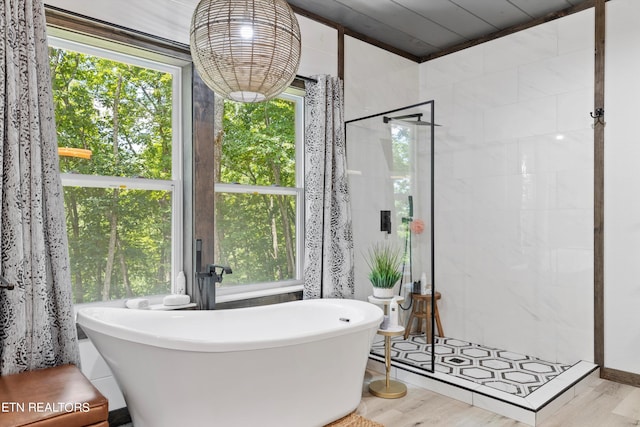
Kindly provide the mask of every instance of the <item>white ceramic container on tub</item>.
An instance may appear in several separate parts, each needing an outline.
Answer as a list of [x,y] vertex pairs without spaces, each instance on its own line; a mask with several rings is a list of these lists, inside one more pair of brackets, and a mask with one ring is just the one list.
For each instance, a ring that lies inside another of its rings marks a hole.
[[369,303],[355,300],[320,299],[229,310],[197,311],[156,311],[98,307],[80,309],[77,320],[109,365],[123,393],[135,427],[216,426],[322,426],[353,411],[361,400],[363,379],[371,343],[383,316],[381,308]]

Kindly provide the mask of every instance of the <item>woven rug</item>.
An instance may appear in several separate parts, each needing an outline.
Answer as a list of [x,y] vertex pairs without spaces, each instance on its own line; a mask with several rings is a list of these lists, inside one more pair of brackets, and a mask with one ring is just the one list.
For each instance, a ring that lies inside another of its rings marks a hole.
[[324,427],[384,427],[384,425],[370,420],[358,415],[354,412],[344,417],[329,424]]

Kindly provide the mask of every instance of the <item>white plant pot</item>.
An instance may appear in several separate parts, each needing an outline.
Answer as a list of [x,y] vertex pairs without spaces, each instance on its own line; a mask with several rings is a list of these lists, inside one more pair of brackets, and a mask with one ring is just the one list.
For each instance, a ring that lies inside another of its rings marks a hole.
[[373,287],[373,296],[377,298],[393,298],[394,296],[394,288],[383,288]]

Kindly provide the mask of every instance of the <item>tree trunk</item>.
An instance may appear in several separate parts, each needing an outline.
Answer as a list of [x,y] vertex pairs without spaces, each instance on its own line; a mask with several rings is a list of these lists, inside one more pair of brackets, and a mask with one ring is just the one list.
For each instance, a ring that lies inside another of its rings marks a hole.
[[270,264],[274,264],[274,272],[276,275],[276,280],[282,280],[283,273],[278,259],[279,255],[278,239],[275,202],[274,204],[273,196],[265,194],[261,196],[265,205],[265,209],[269,217],[270,231],[272,242],[271,252],[270,256],[271,260],[267,259]]
[[102,293],[102,300],[107,302],[110,298],[111,281],[115,258],[117,238],[118,205],[119,189],[114,189],[112,196],[112,203],[109,222],[110,222],[110,229],[108,249],[107,262],[105,269],[105,275]]
[[223,116],[224,118],[224,98],[215,95],[214,110],[214,129],[216,137],[213,142],[214,144],[214,181],[211,189],[214,193],[214,260],[210,260],[213,262],[220,259],[222,252],[222,234],[218,227],[218,223],[215,219],[216,210],[222,205],[218,203],[219,201],[219,194],[215,193],[214,189],[215,183],[220,182],[222,164],[221,160],[222,156],[222,145],[224,137]]
[[[110,299],[111,281],[115,258],[117,238],[118,212],[119,200],[119,189],[114,189],[112,195],[111,211],[109,220],[110,226],[109,242],[106,267],[102,295],[102,300],[106,301]],[[119,123],[118,110],[120,99],[120,95],[122,87],[122,75],[120,75],[116,86],[113,103],[113,119],[112,117],[113,133],[112,140],[113,144],[114,166],[118,166],[118,133]]]
[[[293,236],[291,223],[287,206],[286,197],[288,196],[277,195],[279,196],[274,196],[276,200],[280,214],[282,223],[285,242],[287,267],[287,279],[295,278],[295,242]],[[280,167],[274,164],[272,167],[274,173],[275,185],[280,186],[281,182]]]
[[[118,250],[118,256],[122,272],[123,282],[125,289],[127,298],[130,298],[134,296],[133,292],[131,288],[129,279],[128,275],[128,271],[125,259],[122,250]],[[120,246],[118,241],[117,247]]]
[[279,256],[277,225],[274,205],[274,201],[272,196],[267,195],[265,196],[267,199],[269,208],[268,210],[270,217],[270,221],[272,240],[272,252],[274,260],[278,260]]
[[[72,189],[66,193],[66,201],[67,211],[71,224],[71,232],[73,244],[70,245],[70,250],[72,254],[72,260],[80,260],[80,250],[78,246],[80,239],[79,214],[78,213],[75,189]],[[84,302],[84,292],[82,276],[82,268],[72,269],[73,277],[73,285],[74,301],[76,304]]]
[[287,261],[288,279],[295,278],[295,252],[296,248],[293,236],[291,223],[289,213],[288,204],[285,199],[288,196],[275,196],[282,219]]

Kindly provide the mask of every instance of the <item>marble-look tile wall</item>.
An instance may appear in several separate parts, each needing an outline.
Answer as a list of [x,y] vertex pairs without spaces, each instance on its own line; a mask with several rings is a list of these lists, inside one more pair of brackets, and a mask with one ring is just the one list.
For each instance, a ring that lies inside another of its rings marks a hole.
[[640,220],[640,199],[638,195],[640,187],[640,145],[638,141],[638,98],[640,94],[640,57],[637,53],[640,45],[640,29],[637,24],[640,13],[640,3],[634,0],[615,0],[607,3],[606,64],[606,90],[605,107],[606,117],[605,138],[605,296],[605,367],[640,374],[640,359],[637,355],[640,350]]
[[[398,223],[395,219],[394,199],[389,155],[390,137],[388,126],[382,123],[382,116],[378,118],[347,125],[347,145],[348,167],[350,171],[355,259],[355,298],[364,300],[372,293],[371,286],[367,277],[369,269],[365,261],[364,255],[372,244],[396,235]],[[346,36],[345,41],[345,76],[344,80],[345,100],[345,119],[350,120],[380,113],[419,102],[418,93],[418,64],[356,39]],[[380,230],[380,210],[392,210],[393,235],[388,235]]]
[[593,139],[589,112],[593,110],[593,13],[591,9],[443,57],[420,65],[420,98],[435,100],[437,120],[435,169],[436,286],[443,296],[439,309],[447,336],[565,363],[593,359],[593,218]]
[[417,90],[418,80],[418,67],[416,63],[354,38],[345,36],[345,121],[379,113],[419,102],[419,94]]

